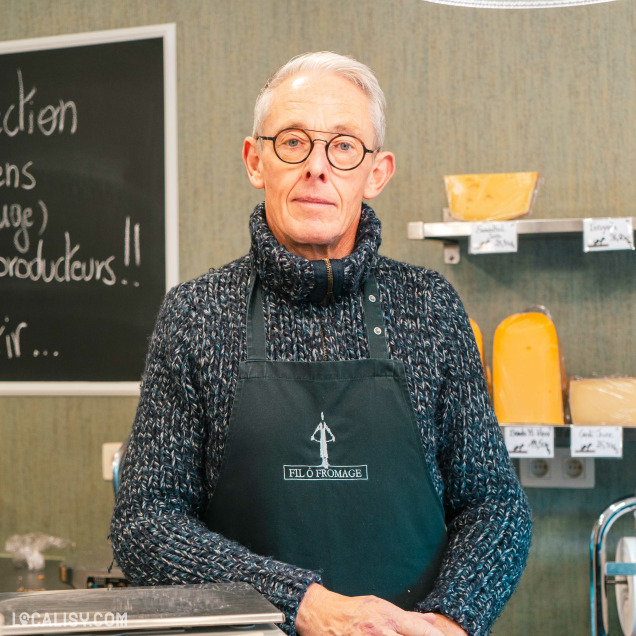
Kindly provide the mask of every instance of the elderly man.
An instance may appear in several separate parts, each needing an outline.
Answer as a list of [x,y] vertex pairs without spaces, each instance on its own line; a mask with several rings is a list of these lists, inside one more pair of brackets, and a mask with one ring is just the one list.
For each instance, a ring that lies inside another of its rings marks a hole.
[[376,198],[395,173],[394,155],[381,150],[385,127],[383,94],[371,70],[353,59],[330,53],[312,53],[293,59],[269,80],[257,99],[253,135],[244,141],[243,157],[252,186],[264,190],[264,203],[256,207],[250,219],[252,246],[249,255],[173,289],[166,297],[150,346],[139,405],[112,522],[111,537],[117,560],[132,582],[143,585],[246,580],[287,614],[284,629],[291,634],[485,635],[515,587],[526,562],[531,530],[527,501],[513,472],[489,399],[469,321],[455,291],[438,273],[379,257],[380,223],[363,199]]

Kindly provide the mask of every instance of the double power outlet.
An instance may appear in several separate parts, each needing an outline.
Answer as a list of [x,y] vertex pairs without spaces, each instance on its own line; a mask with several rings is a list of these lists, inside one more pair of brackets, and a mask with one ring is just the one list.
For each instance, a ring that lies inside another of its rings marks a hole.
[[549,459],[538,458],[534,459],[520,459],[520,478],[522,486],[549,488],[593,488],[595,483],[594,458],[587,458],[571,457],[569,448],[555,447],[554,452],[554,457]]

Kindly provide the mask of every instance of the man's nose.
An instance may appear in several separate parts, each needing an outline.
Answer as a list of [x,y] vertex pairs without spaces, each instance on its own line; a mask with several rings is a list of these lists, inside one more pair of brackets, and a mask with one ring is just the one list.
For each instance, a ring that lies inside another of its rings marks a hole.
[[[325,179],[326,172],[329,168],[330,164],[327,158],[327,147],[328,141],[323,139],[314,139],[313,143],[313,147],[309,155],[305,161],[305,176],[309,178],[313,176],[318,178]],[[318,142],[322,142],[324,145],[322,148],[318,146]]]

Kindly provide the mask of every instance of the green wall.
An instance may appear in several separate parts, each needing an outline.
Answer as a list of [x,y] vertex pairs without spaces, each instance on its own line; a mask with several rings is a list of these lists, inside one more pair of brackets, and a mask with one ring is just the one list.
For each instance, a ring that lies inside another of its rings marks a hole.
[[[185,279],[244,254],[248,245],[247,218],[261,194],[248,185],[241,159],[241,141],[250,131],[253,102],[262,83],[274,68],[301,51],[327,49],[353,54],[375,69],[389,101],[389,125],[386,147],[397,154],[397,174],[374,205],[384,225],[384,254],[442,271],[458,289],[469,312],[479,322],[489,351],[495,326],[508,315],[535,303],[548,306],[557,325],[569,374],[618,373],[636,375],[634,253],[582,255],[578,239],[526,240],[516,256],[463,256],[460,265],[444,266],[439,244],[406,240],[408,221],[439,221],[444,200],[442,175],[449,173],[539,170],[545,179],[535,205],[535,218],[635,215],[636,178],[636,1],[628,0],[568,9],[504,11],[455,8],[414,0],[323,0],[319,3],[291,0],[0,0],[0,41],[171,22],[177,23],[181,279]],[[0,398],[0,549],[8,535],[38,530],[73,539],[81,550],[104,544],[112,503],[111,483],[101,480],[101,443],[124,439],[133,418],[136,402],[133,398],[13,398]],[[588,633],[587,541],[594,519],[606,505],[636,489],[636,449],[630,441],[623,461],[597,461],[597,487],[592,491],[530,490],[536,527],[529,567],[518,591],[493,631],[499,635]]]

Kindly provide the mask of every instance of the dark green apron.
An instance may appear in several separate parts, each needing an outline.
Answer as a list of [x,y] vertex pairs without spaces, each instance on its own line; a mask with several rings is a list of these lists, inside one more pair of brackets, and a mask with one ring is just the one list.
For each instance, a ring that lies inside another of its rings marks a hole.
[[332,591],[351,596],[373,594],[409,610],[431,590],[447,543],[443,508],[432,485],[407,388],[403,362],[389,359],[376,280],[373,276],[365,283],[364,306],[370,352],[370,359],[324,362],[266,361],[264,324],[261,287],[252,280],[247,319],[247,361],[239,364],[239,376],[220,477],[204,518],[209,528],[261,555],[322,573],[323,584]]

